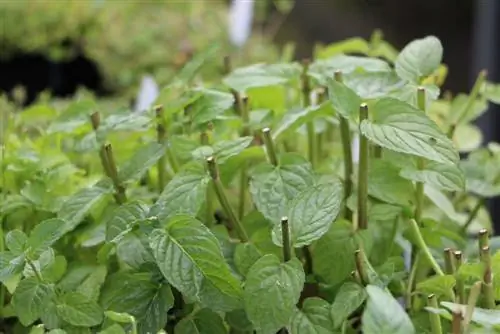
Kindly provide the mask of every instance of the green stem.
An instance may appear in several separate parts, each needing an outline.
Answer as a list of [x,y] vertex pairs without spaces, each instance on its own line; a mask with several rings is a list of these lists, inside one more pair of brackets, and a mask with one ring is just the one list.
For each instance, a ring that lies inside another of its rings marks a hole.
[[286,217],[282,217],[281,222],[282,235],[283,251],[283,256],[284,262],[287,262],[291,260],[292,250],[290,240],[290,234],[288,218]]
[[[157,121],[157,126],[156,130],[157,134],[157,140],[160,145],[164,145],[166,138],[166,127],[164,118],[163,105],[159,105],[154,107],[155,112]],[[158,184],[159,192],[162,192],[166,185],[166,159],[164,155],[158,160],[157,166],[158,172]]]
[[[4,241],[4,225],[3,227],[4,221],[4,217],[0,215],[0,252],[2,252],[5,250]],[[3,284],[0,284],[0,318],[3,318],[3,312],[5,300],[5,288]],[[2,191],[3,195],[5,195],[5,193],[2,188]],[[5,181],[1,184],[5,185]],[[5,162],[5,159],[1,160]],[[5,200],[5,196],[2,197],[4,197],[3,199]],[[2,154],[3,156],[3,151]]]
[[122,204],[126,202],[126,190],[119,180],[118,175],[118,171],[116,163],[114,157],[112,146],[108,142],[104,147],[106,154],[106,160],[107,160],[110,173],[110,177],[113,183],[116,192],[115,194],[115,198],[118,204]]
[[484,204],[485,201],[484,198],[480,198],[470,213],[466,222],[462,227],[462,232],[465,233],[466,233],[469,227],[477,216],[479,212],[479,211]]
[[[311,97],[310,99],[311,90],[310,81],[307,75],[310,63],[309,59],[305,59],[302,63],[303,63],[303,71],[301,77],[302,86],[303,104],[303,108],[307,108],[311,106]],[[316,166],[316,150],[317,148],[314,121],[312,120],[306,123],[308,142],[308,157],[314,169]]]
[[444,273],[431,253],[424,240],[417,223],[414,219],[410,219],[410,228],[411,232],[415,238],[417,248],[420,250],[436,273],[436,274],[440,276],[444,276]]
[[[368,146],[368,140],[360,131],[359,148],[359,154],[358,177],[358,229],[368,229],[367,212],[368,190],[368,161],[369,157]],[[363,102],[360,106],[359,115],[359,119],[360,123],[368,118],[368,106]]]
[[373,148],[373,154],[374,158],[378,159],[382,158],[382,147],[378,145],[374,145]]
[[[102,167],[105,175],[111,178],[111,173],[107,159],[106,155],[105,146],[106,145],[102,144],[99,151],[99,155]],[[94,112],[90,117],[92,126],[95,133],[98,141],[99,141],[99,134],[98,130],[100,125],[100,115],[98,112]]]
[[[466,297],[465,282],[461,276],[460,275],[456,275],[456,285],[457,299],[460,304],[465,304],[466,302]],[[454,272],[458,272],[463,263],[463,255],[461,251],[455,251],[454,254],[455,262],[454,260],[456,268]]]
[[[416,182],[416,201],[415,218],[416,222],[420,225],[421,223],[423,206],[424,198],[424,186],[423,182]],[[426,109],[426,98],[425,89],[422,87],[418,87],[417,92],[417,107],[425,113]],[[422,171],[425,167],[425,162],[423,158],[419,157],[417,159],[417,169]]]
[[268,158],[271,164],[276,167],[278,166],[278,157],[276,151],[274,142],[271,135],[271,131],[270,128],[264,128],[262,131],[263,135],[263,139],[266,149]]
[[484,299],[484,307],[488,309],[495,309],[496,305],[495,300],[495,296],[492,277],[491,257],[490,250],[490,246],[486,246],[481,249],[481,260],[484,265],[484,273],[483,278],[482,291]]
[[481,285],[482,285],[481,281],[477,281],[479,282],[474,283],[471,288],[470,290],[469,297],[467,302],[467,306],[464,318],[464,332],[467,333],[468,331],[468,325],[469,325],[472,318],[473,312],[478,300],[481,290]]
[[420,264],[421,258],[421,253],[417,252],[412,265],[407,285],[406,298],[406,308],[408,309],[412,309],[413,303],[413,293],[416,283],[416,279],[418,268]]
[[[429,314],[429,318],[431,326],[431,330],[432,334],[442,334],[442,328],[440,315],[432,312],[428,312]],[[438,309],[439,307],[438,303],[437,298],[434,294],[432,294],[428,296],[427,303],[428,306],[434,308],[434,309]]]
[[455,265],[454,261],[453,252],[450,248],[445,248],[444,251],[444,257],[445,269],[445,273],[448,275],[454,275],[455,271]]
[[30,266],[34,273],[36,277],[39,282],[44,282],[43,278],[41,274],[38,270],[36,266],[32,260],[28,258],[26,258],[26,260],[29,266]]
[[235,230],[241,242],[248,242],[248,236],[243,226],[233,211],[225,193],[222,183],[220,180],[216,162],[213,156],[206,159],[209,172],[213,182],[215,192],[221,206],[227,216],[232,228]]
[[223,75],[228,75],[232,70],[232,68],[231,59],[229,55],[225,55],[223,59]]
[[208,184],[207,188],[206,197],[206,219],[205,217],[206,222],[205,223],[208,228],[212,227],[214,220],[214,215],[213,217],[214,211],[214,205],[213,201],[214,191],[212,185],[213,184]]
[[[239,196],[238,216],[240,220],[243,219],[245,213],[246,197],[248,181],[248,177],[247,173],[248,165],[246,161],[243,164],[240,175]],[[240,98],[242,103],[239,103],[240,113],[242,118],[243,126],[241,136],[245,137],[250,135],[250,129],[249,125],[250,123],[249,114],[248,97]]]
[[456,310],[458,311],[452,312],[452,334],[462,334],[462,314],[460,310]]
[[304,270],[307,276],[308,275],[313,274],[313,260],[311,252],[308,246],[305,246],[301,248],[304,256],[305,263],[304,268]]
[[364,253],[361,249],[357,249],[354,254],[355,260],[355,265],[360,278],[363,285],[367,286],[366,285],[370,284],[366,267],[365,268],[365,263],[364,259],[365,257]]
[[[479,243],[479,251],[485,247],[489,246],[489,234],[487,229],[481,229],[479,232],[478,245]],[[480,252],[479,252],[480,254],[482,253]]]

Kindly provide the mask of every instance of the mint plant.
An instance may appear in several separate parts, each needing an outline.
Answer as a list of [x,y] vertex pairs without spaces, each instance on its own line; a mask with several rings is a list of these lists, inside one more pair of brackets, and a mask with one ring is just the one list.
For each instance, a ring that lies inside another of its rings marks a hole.
[[224,73],[218,81],[193,84],[207,57],[194,57],[160,93],[154,109],[134,114],[114,103],[100,101],[85,93],[70,101],[42,100],[23,111],[4,100],[2,106],[2,146],[0,276],[0,310],[4,331],[19,333],[318,333],[495,333],[500,331],[500,311],[495,303],[500,299],[500,241],[494,236],[484,200],[500,195],[500,146],[494,142],[482,147],[481,133],[472,122],[486,110],[488,102],[500,103],[500,85],[488,81],[486,71],[480,72],[470,94],[454,94],[440,91],[448,70],[442,62],[443,46],[435,36],[414,40],[398,53],[377,31],[369,41],[356,38],[316,49],[313,60],[252,65],[233,69],[229,57],[220,60]]

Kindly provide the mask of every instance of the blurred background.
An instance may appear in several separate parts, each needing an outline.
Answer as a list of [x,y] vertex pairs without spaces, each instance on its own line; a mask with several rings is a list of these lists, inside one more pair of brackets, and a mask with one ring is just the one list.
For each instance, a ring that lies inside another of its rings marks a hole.
[[[265,61],[278,61],[283,49],[292,50],[293,59],[310,58],[315,47],[356,36],[368,39],[375,29],[381,29],[385,39],[399,49],[412,40],[432,34],[440,38],[444,47],[444,62],[449,66],[449,74],[443,89],[456,93],[469,91],[479,70],[487,68],[489,81],[500,82],[499,50],[500,44],[500,0],[404,0],[232,0],[150,0],[146,1],[116,0],[1,0],[0,5],[0,90],[12,98],[21,93],[24,105],[34,102],[41,92],[58,97],[70,97],[82,87],[103,98],[122,98],[134,104],[144,75],[150,75],[155,85],[162,86],[195,54],[217,43],[237,64]],[[477,122],[484,131],[484,141],[500,141],[497,116],[499,110],[492,107]],[[493,219],[497,222],[496,231],[500,230],[500,202],[495,200],[489,204]],[[223,65],[221,60],[205,69],[204,77],[220,75]]]

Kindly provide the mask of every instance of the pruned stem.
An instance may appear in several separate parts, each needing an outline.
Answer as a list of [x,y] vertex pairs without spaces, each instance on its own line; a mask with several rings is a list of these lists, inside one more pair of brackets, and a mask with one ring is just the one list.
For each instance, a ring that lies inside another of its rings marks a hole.
[[[359,153],[358,176],[358,229],[367,229],[368,227],[367,215],[368,187],[368,161],[369,157],[368,146],[368,139],[364,135],[360,134],[359,145]],[[360,123],[368,118],[368,106],[363,102],[360,106],[359,115],[359,119]]]
[[444,251],[444,257],[445,269],[445,273],[448,275],[453,275],[455,272],[455,265],[454,261],[453,252],[450,248],[445,248]]
[[229,220],[231,226],[236,232],[241,242],[248,242],[248,237],[246,232],[243,226],[235,214],[231,207],[226,195],[221,181],[220,180],[217,165],[214,157],[210,157],[206,159],[206,160],[209,173],[213,182],[215,192],[221,206]]
[[[441,322],[440,315],[432,312],[429,312],[429,319],[430,321],[432,334],[443,334]],[[434,308],[434,309],[438,309],[439,307],[438,303],[437,298],[434,294],[432,294],[428,296],[427,303],[428,306]]]
[[275,145],[271,135],[271,131],[270,128],[264,128],[262,131],[263,135],[263,139],[266,149],[268,158],[271,164],[276,167],[278,166],[278,157],[276,151]]
[[452,334],[462,334],[462,314],[460,310],[459,310],[452,312]]
[[473,312],[478,300],[481,291],[481,287],[482,285],[481,281],[477,281],[479,282],[474,283],[471,288],[469,293],[469,297],[467,301],[467,306],[464,318],[464,323],[463,321],[464,328],[464,332],[467,333],[468,325],[469,325],[472,318]]
[[106,155],[106,159],[108,163],[109,169],[111,175],[109,175],[113,183],[115,190],[116,194],[115,198],[118,204],[122,204],[126,202],[127,198],[126,197],[126,190],[124,186],[120,181],[118,177],[118,171],[114,156],[112,147],[109,143],[104,146]]
[[480,255],[481,253],[481,249],[483,249],[485,247],[489,246],[489,235],[488,230],[483,228],[479,231],[479,235],[478,240]]
[[292,251],[290,241],[290,233],[288,219],[287,217],[282,217],[281,220],[282,239],[283,249],[283,256],[284,262],[288,262],[291,258]]
[[481,250],[481,260],[484,265],[484,273],[483,278],[482,291],[484,299],[484,307],[488,309],[495,309],[496,305],[495,300],[495,296],[492,277],[491,257],[490,250],[490,246],[484,246]]
[[[159,105],[154,107],[155,112],[157,121],[157,129],[156,127],[157,135],[157,140],[160,145],[164,145],[166,138],[166,127],[164,118],[163,105]],[[163,155],[158,161],[157,165],[158,173],[158,182],[159,192],[162,192],[166,185],[166,159]]]
[[[463,279],[460,275],[456,275],[456,290],[458,302],[461,304],[465,304],[466,302],[466,296],[465,283]],[[463,263],[463,255],[461,251],[456,251],[454,252],[455,264],[455,272],[458,272]]]

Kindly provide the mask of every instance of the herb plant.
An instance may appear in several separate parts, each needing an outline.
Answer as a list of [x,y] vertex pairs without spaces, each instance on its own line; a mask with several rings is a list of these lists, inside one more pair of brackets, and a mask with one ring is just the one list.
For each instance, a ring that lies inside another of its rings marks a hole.
[[483,205],[486,199],[500,194],[500,145],[493,143],[481,148],[481,132],[471,123],[486,110],[487,102],[500,103],[500,87],[487,81],[485,70],[479,74],[471,93],[454,95],[440,91],[448,70],[442,62],[443,47],[433,35],[411,42],[399,53],[376,32],[369,41],[356,38],[317,49],[311,61],[262,64],[232,69],[230,58],[224,58],[224,78],[198,86],[192,83],[205,58],[195,57],[161,93],[155,107],[143,113],[107,109],[87,95],[63,105],[43,101],[19,113],[18,107],[3,101],[1,113],[3,130],[0,277],[0,310],[5,330],[18,333],[255,333],[396,333],[499,333],[500,313],[495,302],[500,299],[500,241],[491,236],[490,218]]

